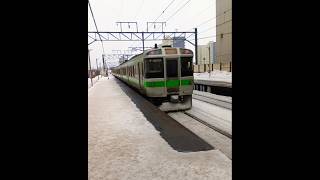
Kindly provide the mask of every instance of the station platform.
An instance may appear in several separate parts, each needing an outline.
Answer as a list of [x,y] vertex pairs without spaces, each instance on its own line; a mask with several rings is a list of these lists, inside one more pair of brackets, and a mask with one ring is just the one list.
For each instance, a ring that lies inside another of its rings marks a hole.
[[232,73],[230,72],[215,70],[208,73],[209,72],[199,73],[194,73],[194,83],[197,84],[209,86],[222,87],[228,88],[232,88]]
[[219,151],[180,124],[165,113],[158,109],[122,82],[111,75],[110,79],[102,78],[95,83],[88,91],[88,175],[90,180],[101,179],[199,179],[212,179],[227,180],[231,179],[231,160]]
[[202,79],[194,79],[194,84],[199,84],[203,85],[212,86],[221,87],[232,88],[232,83],[224,81],[207,80]]

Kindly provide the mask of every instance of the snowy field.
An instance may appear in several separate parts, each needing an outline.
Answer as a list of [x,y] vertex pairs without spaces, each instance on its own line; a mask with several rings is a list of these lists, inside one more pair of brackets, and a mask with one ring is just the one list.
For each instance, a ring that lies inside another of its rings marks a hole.
[[194,152],[179,152],[175,150],[161,137],[159,133],[132,101],[122,90],[111,75],[110,79],[104,78],[100,79],[90,90],[88,94],[88,179],[93,180],[125,180],[129,179],[134,180],[142,180],[146,179],[159,180],[191,180],[195,179],[204,180],[231,180],[231,160],[219,150],[214,150]]
[[231,84],[232,80],[232,72],[223,71],[215,70],[213,71],[209,74],[208,72],[200,73],[194,73],[194,79],[204,80],[221,81],[226,82],[230,82]]

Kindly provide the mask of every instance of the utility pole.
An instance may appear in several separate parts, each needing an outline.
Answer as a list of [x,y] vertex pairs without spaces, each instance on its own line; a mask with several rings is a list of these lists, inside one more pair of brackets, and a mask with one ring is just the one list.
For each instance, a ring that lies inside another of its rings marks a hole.
[[92,77],[91,63],[90,58],[90,51],[88,48],[88,54],[89,66],[90,74],[91,84],[91,88],[93,86]]
[[198,44],[197,39],[198,41],[197,34],[197,28],[195,28],[195,57],[196,65],[198,65]]
[[[96,67],[98,73],[98,59],[96,57]],[[98,79],[99,81],[100,72],[99,70]]]
[[145,49],[144,42],[144,32],[142,32],[142,43],[143,51],[144,53],[144,47]]
[[105,54],[102,54],[102,58],[103,66],[103,72],[105,69],[105,59],[104,61]]

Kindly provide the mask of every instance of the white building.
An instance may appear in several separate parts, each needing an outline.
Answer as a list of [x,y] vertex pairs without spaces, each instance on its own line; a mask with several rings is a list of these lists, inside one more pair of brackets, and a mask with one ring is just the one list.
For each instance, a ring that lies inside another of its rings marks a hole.
[[184,37],[176,37],[170,38],[172,37],[165,37],[167,38],[162,40],[162,44],[160,44],[160,47],[164,46],[168,46],[180,48],[185,48],[185,42],[186,38]]
[[212,64],[216,63],[215,59],[216,53],[215,46],[215,42],[211,41],[206,45],[198,45],[198,64]]
[[164,37],[167,39],[163,39],[161,45],[160,43],[160,47],[165,46],[172,46],[173,45],[173,41],[172,38],[168,37]]
[[198,45],[198,64],[208,64],[210,63],[210,59],[209,54],[210,50],[208,46],[206,45]]
[[232,0],[217,0],[216,3],[216,55],[216,61],[219,62],[231,62],[232,60]]

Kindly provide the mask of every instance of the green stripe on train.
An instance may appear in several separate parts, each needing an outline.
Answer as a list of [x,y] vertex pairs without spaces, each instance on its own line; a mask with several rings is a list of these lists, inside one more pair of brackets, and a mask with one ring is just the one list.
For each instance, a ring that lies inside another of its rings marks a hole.
[[181,85],[192,85],[192,80],[181,80]]
[[[144,86],[147,87],[164,87],[165,85],[164,81],[156,81],[154,82],[144,82]],[[167,80],[166,83],[166,87],[175,87],[179,86],[179,80]],[[181,85],[183,86],[188,85],[192,85],[192,80],[181,80]]]
[[166,87],[178,87],[180,83],[179,80],[167,80],[166,83]]
[[144,86],[147,87],[164,87],[164,81],[158,81],[154,82],[144,82]]

